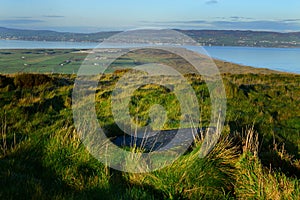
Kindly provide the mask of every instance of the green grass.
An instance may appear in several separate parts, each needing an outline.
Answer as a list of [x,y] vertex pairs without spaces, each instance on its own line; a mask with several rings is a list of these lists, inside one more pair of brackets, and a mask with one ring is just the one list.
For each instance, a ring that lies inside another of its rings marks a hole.
[[197,143],[191,152],[183,156],[169,166],[160,170],[156,171],[152,173],[135,175],[137,174],[130,174],[129,179],[132,183],[140,185],[150,185],[160,191],[161,191],[164,199],[225,199],[229,196],[231,196],[231,192],[234,187],[234,166],[238,155],[236,147],[232,146],[231,141],[227,138],[223,138],[212,152],[206,158],[199,158],[200,149],[201,143]]
[[[32,73],[53,73],[72,74],[76,73],[88,54],[86,51],[74,49],[30,49],[26,50],[0,50],[0,73],[6,74],[23,73],[21,72]],[[154,62],[168,65],[175,67],[179,72],[184,73],[190,70],[189,65],[187,62],[170,53],[159,50],[145,50],[141,49],[141,50],[130,52],[119,58],[113,63],[111,68],[106,71],[110,73],[116,70],[136,66],[142,64]],[[221,73],[234,73],[241,74],[250,72],[263,74],[278,73],[278,72],[266,69],[261,69],[244,66],[242,67],[239,65],[223,61],[215,60],[216,65],[218,66]],[[109,57],[110,53],[103,53],[100,55]]]
[[[7,199],[298,199],[300,195],[299,179],[300,173],[299,146],[300,142],[299,127],[300,75],[272,73],[261,74],[260,70],[247,73],[250,69],[241,68],[239,73],[233,74],[226,73],[222,75],[227,95],[227,115],[222,137],[214,150],[206,158],[199,158],[199,150],[203,141],[198,141],[181,157],[165,168],[145,174],[135,174],[116,171],[106,166],[91,156],[80,140],[73,123],[72,108],[72,92],[75,75],[62,74],[42,75],[15,74],[0,75],[0,199]],[[164,106],[168,114],[168,120],[162,129],[171,129],[178,128],[178,122],[182,117],[173,93],[155,85],[147,85],[134,92],[129,107],[134,121],[144,126],[149,120],[149,110],[151,106],[158,103]],[[110,106],[110,97],[116,82],[127,72],[119,70],[113,74],[105,74],[100,81],[96,93],[96,109],[98,120],[109,136],[115,136],[123,134],[114,122]],[[190,74],[185,76],[196,92],[201,111],[201,125],[207,126],[210,118],[210,100],[207,86],[200,76]],[[55,58],[44,59],[30,54],[33,62],[49,62]],[[63,60],[69,57],[70,52],[63,56],[65,50],[58,50],[59,58]],[[20,56],[26,50],[12,52]],[[2,60],[0,70],[5,70]],[[141,152],[140,148],[128,150]]]
[[[0,69],[1,73],[19,73],[23,72],[32,73],[68,73],[66,74],[76,73],[87,54],[85,53],[78,53],[79,50],[46,50],[42,49],[38,50],[34,50],[28,49],[30,50],[0,50]],[[69,63],[65,62],[67,61],[72,61]]]

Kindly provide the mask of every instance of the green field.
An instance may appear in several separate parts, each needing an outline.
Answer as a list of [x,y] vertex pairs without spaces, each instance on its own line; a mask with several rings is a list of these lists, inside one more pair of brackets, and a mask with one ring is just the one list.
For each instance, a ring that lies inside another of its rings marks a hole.
[[[198,154],[203,141],[198,139],[187,152],[169,166],[153,172],[138,174],[117,171],[106,166],[91,156],[80,139],[74,126],[72,110],[72,91],[77,71],[87,54],[78,52],[78,50],[1,50],[0,57],[0,127],[0,199],[7,199],[299,199],[300,195],[300,87],[300,75],[280,73],[264,69],[256,69],[215,60],[221,73],[227,96],[227,113],[224,129],[217,145],[206,158],[199,158]],[[96,89],[96,111],[99,123],[109,137],[124,135],[114,121],[110,105],[112,92],[117,82],[128,71],[128,67],[155,61],[174,65],[184,71],[188,65],[171,55],[153,51],[149,59],[145,52],[141,51],[136,54],[130,53],[115,61],[110,72],[102,76]],[[181,118],[178,102],[172,92],[156,85],[146,85],[135,91],[128,106],[130,114],[135,123],[145,125],[149,120],[149,110],[152,105],[159,104],[165,108],[168,119],[162,129],[176,129]],[[186,79],[196,93],[201,111],[201,118],[196,126],[209,126],[211,102],[206,83],[200,75],[192,74],[184,74]],[[126,150],[139,153],[144,150],[137,147]],[[147,167],[147,163],[141,163],[141,167]]]
[[26,50],[0,50],[0,69],[1,73],[23,73],[21,72],[32,73],[76,73],[82,62],[85,58],[87,54],[76,54],[77,50],[33,50],[30,49]]

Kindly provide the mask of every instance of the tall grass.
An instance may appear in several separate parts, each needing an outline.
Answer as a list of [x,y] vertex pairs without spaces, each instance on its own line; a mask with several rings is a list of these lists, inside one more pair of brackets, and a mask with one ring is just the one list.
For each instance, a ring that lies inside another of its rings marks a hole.
[[252,129],[248,130],[243,138],[244,139],[243,148],[243,153],[236,164],[236,175],[235,192],[236,198],[241,199],[272,199],[276,200],[287,199],[299,199],[300,195],[299,180],[294,178],[289,178],[284,174],[263,166],[258,156],[259,148],[258,134]]
[[[214,149],[204,158],[198,157],[203,141],[198,141],[182,156],[165,168],[150,173],[134,174],[116,171],[101,163],[90,155],[78,137],[73,124],[70,97],[72,86],[67,84],[73,81],[63,76],[53,80],[61,82],[61,86],[48,84],[34,86],[30,89],[16,88],[11,80],[11,87],[0,88],[1,107],[0,124],[0,199],[299,199],[300,195],[299,177],[296,172],[300,169],[300,162],[297,156],[297,149],[292,151],[298,140],[297,107],[299,99],[297,95],[299,91],[295,85],[284,87],[277,91],[276,89],[269,90],[263,89],[269,85],[239,86],[247,80],[253,82],[260,81],[260,84],[275,84],[273,78],[284,79],[282,83],[293,82],[285,77],[277,75],[258,77],[251,75],[239,76],[227,76],[238,84],[232,83],[227,87],[234,87],[228,92],[232,98],[228,101],[229,113],[226,126],[227,130],[223,132],[219,141]],[[104,104],[109,103],[104,94],[100,99],[103,104],[102,110],[105,116],[100,116],[103,124],[109,126],[111,122],[106,120],[109,108]],[[136,153],[134,158],[138,161],[143,150],[136,146],[128,150]],[[206,96],[203,96],[203,113],[210,107]],[[107,78],[107,84],[111,87],[113,75],[109,74]],[[124,167],[137,167],[132,165],[130,158]],[[253,124],[254,118],[256,122],[252,128],[245,129],[246,125]],[[148,168],[147,163],[140,163],[140,168]],[[195,88],[200,90],[202,86],[194,82]],[[290,113],[284,113],[284,109],[290,109]],[[112,130],[111,135],[117,135]],[[111,90],[102,85],[104,89]],[[235,135],[229,134],[237,131]],[[268,135],[273,136],[269,140]],[[286,136],[291,137],[287,141]]]
[[127,174],[129,182],[136,185],[147,185],[152,187],[161,192],[164,199],[193,199],[222,198],[227,195],[233,190],[234,184],[234,165],[238,157],[236,149],[228,138],[222,138],[215,148],[210,152],[208,156],[204,158],[200,158],[200,149],[202,142],[198,141],[190,152],[180,158],[167,167],[151,173],[141,174]]

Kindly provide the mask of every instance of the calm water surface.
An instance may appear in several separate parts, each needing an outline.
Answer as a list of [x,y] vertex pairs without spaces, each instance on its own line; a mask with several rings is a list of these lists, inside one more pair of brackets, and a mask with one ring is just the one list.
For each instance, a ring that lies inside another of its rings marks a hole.
[[227,61],[249,66],[264,68],[267,68],[280,71],[299,73],[300,75],[300,48],[268,48],[246,47],[205,47],[206,50],[212,57]]

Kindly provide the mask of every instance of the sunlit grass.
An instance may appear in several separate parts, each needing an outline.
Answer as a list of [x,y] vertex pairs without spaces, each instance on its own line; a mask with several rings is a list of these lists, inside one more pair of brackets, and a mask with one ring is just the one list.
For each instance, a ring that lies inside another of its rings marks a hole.
[[[202,141],[198,141],[180,158],[164,168],[156,171],[142,174],[134,174],[117,171],[106,166],[91,156],[82,143],[74,127],[71,107],[74,76],[62,75],[52,75],[46,82],[36,74],[34,79],[23,78],[19,75],[1,76],[0,87],[1,108],[0,117],[0,199],[120,199],[298,199],[300,194],[299,179],[300,164],[297,146],[299,139],[298,115],[299,111],[299,76],[289,75],[227,75],[223,76],[228,97],[228,113],[225,126],[220,140],[214,149],[204,158],[198,157]],[[173,95],[162,89],[152,85],[148,85],[133,94],[138,98],[136,102],[131,102],[131,114],[144,120],[148,119],[148,108],[157,103],[161,103],[157,99],[164,99],[164,104],[175,120],[180,120],[182,116],[173,114],[180,112]],[[115,126],[110,107],[110,96],[114,85],[123,71],[116,74],[108,74],[104,76],[96,90],[96,105],[97,115],[100,125],[106,128],[107,135],[114,136],[124,134]],[[202,112],[200,123],[205,125],[209,121],[210,99],[204,82],[196,75],[187,76],[198,96],[199,104]],[[136,147],[126,149],[135,153],[133,159],[139,160],[144,148]],[[134,168],[129,158],[124,168]],[[147,163],[140,163],[139,167],[143,170],[148,168]],[[176,128],[176,123],[170,124],[165,129]],[[22,79],[29,80],[23,84]]]

